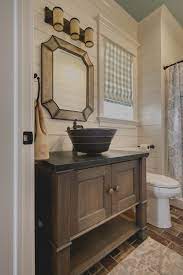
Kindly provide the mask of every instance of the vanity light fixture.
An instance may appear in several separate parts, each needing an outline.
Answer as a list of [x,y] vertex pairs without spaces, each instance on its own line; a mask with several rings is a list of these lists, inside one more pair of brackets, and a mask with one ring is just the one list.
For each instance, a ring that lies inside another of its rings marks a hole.
[[75,18],[72,18],[70,21],[70,34],[72,39],[75,40],[79,40],[80,34],[80,25],[79,27],[80,22],[79,19]]
[[94,44],[93,39],[93,29],[91,27],[87,27],[85,30],[84,42],[85,42],[86,47],[90,47],[89,48],[93,47]]
[[53,14],[52,18],[53,22],[53,27],[56,31],[60,32],[63,31],[64,27],[64,13],[62,8],[58,7],[54,7],[53,10]]
[[84,45],[89,48],[94,46],[93,37],[93,30],[91,27],[87,27],[85,30],[81,28],[80,27],[80,22],[78,18],[72,18],[70,21],[65,18],[64,17],[64,12],[62,8],[58,7],[54,7],[53,10],[52,10],[47,7],[45,7],[45,17],[44,21],[52,26],[55,30],[59,32],[63,32],[71,36],[71,39],[76,40],[78,40],[86,44]]

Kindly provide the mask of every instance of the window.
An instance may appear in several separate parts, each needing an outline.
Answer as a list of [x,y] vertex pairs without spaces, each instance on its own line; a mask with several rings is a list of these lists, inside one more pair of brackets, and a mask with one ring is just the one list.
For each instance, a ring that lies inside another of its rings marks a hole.
[[105,45],[104,62],[104,117],[116,118],[120,119],[133,120],[133,55],[116,44],[106,39]]

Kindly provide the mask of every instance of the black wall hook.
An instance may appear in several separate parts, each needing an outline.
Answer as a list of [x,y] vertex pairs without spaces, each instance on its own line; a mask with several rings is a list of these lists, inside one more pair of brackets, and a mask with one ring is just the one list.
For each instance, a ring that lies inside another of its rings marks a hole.
[[38,101],[40,97],[40,78],[37,73],[34,73],[34,79],[37,79],[38,85],[38,93],[36,101],[38,102]]

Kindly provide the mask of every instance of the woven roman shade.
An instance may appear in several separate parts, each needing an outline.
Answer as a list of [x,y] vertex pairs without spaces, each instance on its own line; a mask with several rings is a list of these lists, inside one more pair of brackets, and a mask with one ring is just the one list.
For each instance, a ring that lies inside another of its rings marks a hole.
[[111,102],[127,106],[132,106],[133,102],[132,103],[133,71],[133,55],[119,46],[110,41],[106,40],[105,45],[105,68],[104,70],[105,74],[104,97],[105,101]]

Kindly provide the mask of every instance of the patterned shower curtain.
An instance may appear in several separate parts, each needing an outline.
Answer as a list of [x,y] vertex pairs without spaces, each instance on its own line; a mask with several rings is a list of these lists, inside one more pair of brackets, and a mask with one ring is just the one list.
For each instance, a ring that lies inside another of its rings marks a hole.
[[176,179],[183,185],[183,63],[180,63],[168,68],[167,73],[168,84],[167,87],[167,130],[168,128],[167,137],[167,148],[168,154],[167,158],[168,162],[168,175]]

